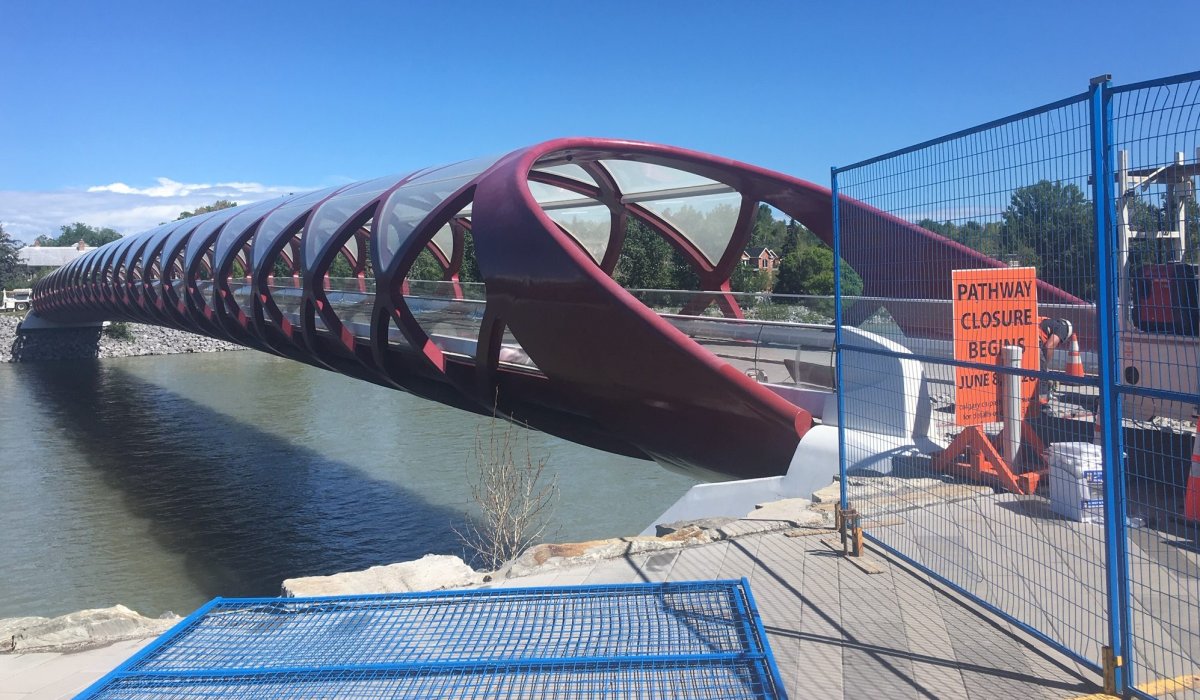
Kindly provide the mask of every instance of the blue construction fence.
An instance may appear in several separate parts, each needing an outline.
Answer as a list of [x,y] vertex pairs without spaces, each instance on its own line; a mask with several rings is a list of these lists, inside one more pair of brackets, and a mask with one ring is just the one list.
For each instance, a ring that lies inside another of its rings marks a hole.
[[425,592],[341,597],[213,599],[82,693],[79,698],[114,700],[215,697],[226,698],[449,698],[662,697],[775,699],[787,697],[747,580],[735,580]]
[[[864,296],[843,295],[844,268],[836,271],[838,386],[849,371],[870,391],[839,392],[842,504],[861,522],[870,541],[922,569],[1104,676],[1109,689],[1142,697],[1200,695],[1200,515],[1200,456],[1195,441],[1200,400],[1200,205],[1200,72],[1122,86],[1098,77],[1079,95],[832,171],[836,265],[844,267],[842,251],[869,246],[888,258],[887,279],[863,280]],[[882,244],[902,228],[911,241],[914,227],[932,243],[899,250]],[[881,366],[903,368],[899,376],[869,377]]]

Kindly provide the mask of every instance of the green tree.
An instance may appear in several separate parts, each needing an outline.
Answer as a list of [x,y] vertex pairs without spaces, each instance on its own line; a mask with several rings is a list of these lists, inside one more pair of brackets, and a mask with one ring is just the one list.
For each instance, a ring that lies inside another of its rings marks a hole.
[[[829,248],[822,246],[794,251],[781,262],[774,290],[777,294],[793,294],[833,297],[835,291],[834,286],[833,253]],[[844,260],[841,267],[842,277],[842,290],[844,296],[855,296],[861,294],[863,286],[861,278]]]
[[236,207],[238,203],[228,200],[221,199],[214,202],[213,204],[199,207],[192,211],[182,211],[175,220],[178,221],[198,215],[211,212]]
[[278,280],[291,277],[293,273],[291,268],[281,255],[276,258],[273,267],[273,275],[276,279],[278,285]]
[[[832,318],[834,314],[834,275],[833,266],[834,258],[832,250],[824,246],[814,246],[791,252],[781,263],[773,292],[777,294],[792,294],[824,297],[828,300],[804,300],[803,305],[824,316]],[[844,297],[860,296],[863,286],[861,278],[844,260],[841,267],[842,291]],[[846,308],[853,302],[846,302],[842,308]]]
[[19,251],[22,246],[20,242],[12,239],[0,224],[0,288],[9,289],[24,286],[28,279],[27,271],[19,256]]
[[769,290],[772,283],[771,275],[768,271],[756,269],[739,263],[731,275],[730,281],[731,291],[742,293],[755,293]]
[[335,257],[330,266],[328,274],[332,278],[348,278],[354,276],[353,271],[347,259],[339,253]]
[[750,247],[761,247],[768,248],[778,253],[781,248],[785,245],[790,233],[788,224],[775,218],[773,210],[769,205],[760,203],[755,213],[755,218],[749,242]]
[[1035,265],[1040,279],[1082,298],[1093,300],[1095,293],[1096,244],[1093,233],[1091,204],[1077,185],[1044,180],[1032,185],[1019,188],[1012,193],[1009,206],[1003,214],[1000,229],[1001,253],[1017,255],[1021,263]]
[[61,247],[72,246],[82,240],[88,246],[97,247],[121,238],[121,234],[108,227],[98,228],[79,222],[60,227],[60,235],[53,237],[46,235],[37,236],[36,243],[42,246]]
[[428,248],[423,248],[408,271],[407,279],[422,281],[441,281],[444,277],[444,271],[434,255]]
[[627,218],[624,244],[613,277],[623,287],[631,289],[663,289],[670,287],[670,267],[673,263],[672,256],[672,247],[659,235],[633,216]]
[[800,238],[799,231],[801,227],[795,220],[791,220],[786,228],[785,236],[784,240],[776,252],[782,259],[790,255],[798,250],[800,246]]
[[1000,247],[1001,236],[1000,223],[996,222],[990,222],[985,224],[972,220],[966,221],[960,225],[950,221],[945,221],[940,223],[930,219],[925,219],[918,222],[918,226],[965,245],[970,248],[996,258],[1003,254]]
[[469,283],[484,282],[483,277],[479,269],[472,233],[468,230],[463,237],[463,257],[459,272],[459,281],[465,283]]

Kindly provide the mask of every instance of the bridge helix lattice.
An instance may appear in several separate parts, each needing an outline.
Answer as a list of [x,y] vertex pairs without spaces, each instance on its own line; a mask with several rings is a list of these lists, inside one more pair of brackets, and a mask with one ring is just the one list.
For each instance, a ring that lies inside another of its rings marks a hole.
[[[769,204],[807,227],[827,244],[832,242],[831,194],[826,188],[734,161],[671,147],[636,142],[579,138],[555,140],[508,153],[251,204],[172,222],[97,248],[39,282],[34,290],[34,312],[51,321],[131,320],[213,336],[476,412],[502,412],[534,427],[594,447],[695,470],[745,477],[782,474],[813,419],[811,413],[739,370],[689,336],[681,317],[697,316],[713,305],[735,323],[742,315],[729,283],[748,242],[759,203]],[[864,277],[864,299],[846,311],[847,322],[858,323],[880,307],[870,297],[895,297],[893,266],[919,255],[929,265],[927,299],[946,299],[951,268],[1000,266],[999,262],[877,210],[842,198],[843,259]],[[666,240],[693,270],[701,290],[673,314],[657,313],[613,280],[630,218]],[[922,313],[898,305],[891,314],[902,327],[922,330]],[[423,256],[436,262],[436,280],[417,279],[413,268]],[[1045,287],[1042,299],[1079,303],[1055,288]],[[330,275],[336,264],[346,277]]]

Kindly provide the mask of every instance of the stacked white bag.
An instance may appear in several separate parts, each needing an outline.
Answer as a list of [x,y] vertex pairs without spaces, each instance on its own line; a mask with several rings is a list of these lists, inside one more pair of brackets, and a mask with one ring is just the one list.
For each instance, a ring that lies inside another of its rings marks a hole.
[[1102,450],[1100,446],[1085,442],[1064,442],[1051,444],[1048,451],[1051,508],[1055,512],[1069,519],[1080,522],[1103,522],[1103,503],[1104,481]]

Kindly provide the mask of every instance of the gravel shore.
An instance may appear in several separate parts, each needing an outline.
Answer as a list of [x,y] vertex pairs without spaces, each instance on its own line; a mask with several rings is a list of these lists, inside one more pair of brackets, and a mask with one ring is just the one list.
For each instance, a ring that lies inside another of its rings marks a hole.
[[21,362],[93,358],[108,358],[243,350],[242,346],[178,330],[150,325],[131,323],[116,324],[107,331],[96,328],[68,329],[18,334],[17,329],[22,317],[14,314],[1,314],[0,319],[0,362]]

